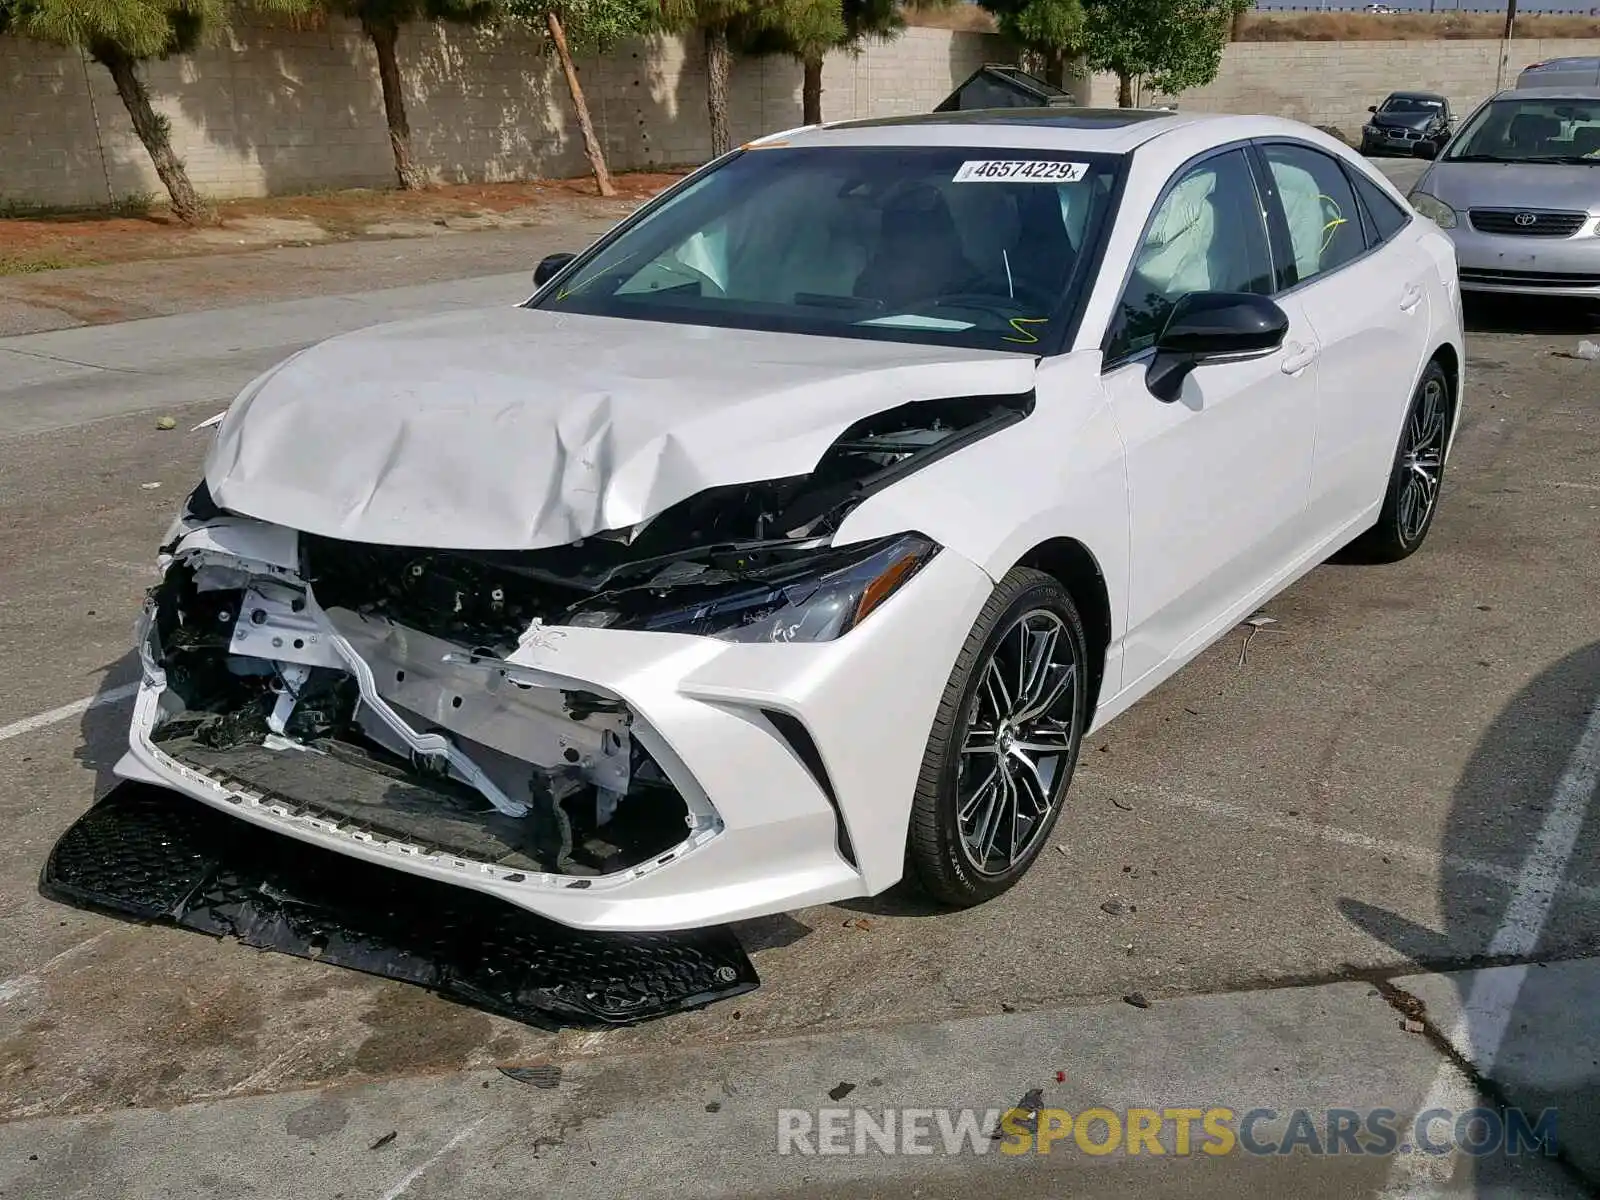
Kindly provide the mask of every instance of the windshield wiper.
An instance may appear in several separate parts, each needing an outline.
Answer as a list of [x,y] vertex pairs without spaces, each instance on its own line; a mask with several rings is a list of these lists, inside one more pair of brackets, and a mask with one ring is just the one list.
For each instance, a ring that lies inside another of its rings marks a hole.
[[1509,164],[1527,160],[1519,160],[1509,159],[1494,155],[1478,153],[1480,154],[1458,154],[1450,156],[1447,161],[1454,162],[1492,163]]
[[1560,155],[1556,156],[1541,156],[1524,160],[1525,162],[1541,164],[1570,165],[1587,165],[1591,166],[1600,165],[1600,159],[1592,156],[1574,155]]

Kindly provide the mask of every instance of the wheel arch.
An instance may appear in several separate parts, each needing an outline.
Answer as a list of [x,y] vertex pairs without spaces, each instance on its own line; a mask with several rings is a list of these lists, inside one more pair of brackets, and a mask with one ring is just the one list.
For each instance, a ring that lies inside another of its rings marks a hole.
[[1450,452],[1454,447],[1455,436],[1458,430],[1464,397],[1464,365],[1460,351],[1454,343],[1446,341],[1437,346],[1424,364],[1423,371],[1437,362],[1446,375],[1451,408],[1445,452],[1447,461]]
[[1056,579],[1068,592],[1083,621],[1090,672],[1089,705],[1086,721],[1092,723],[1100,698],[1113,628],[1110,595],[1103,569],[1093,553],[1083,542],[1071,537],[1053,537],[1037,544],[1024,553],[1014,565],[1038,570]]
[[1445,372],[1450,384],[1453,405],[1459,404],[1462,381],[1462,365],[1457,348],[1452,343],[1446,342],[1436,348],[1430,357],[1429,362],[1438,362]]

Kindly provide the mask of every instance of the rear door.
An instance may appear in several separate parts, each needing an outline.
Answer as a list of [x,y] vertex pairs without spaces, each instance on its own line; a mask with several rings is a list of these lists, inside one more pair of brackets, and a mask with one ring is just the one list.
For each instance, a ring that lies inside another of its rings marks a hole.
[[[1274,231],[1275,266],[1281,291],[1299,302],[1322,350],[1308,516],[1313,535],[1320,540],[1359,530],[1350,528],[1381,502],[1392,463],[1398,431],[1425,353],[1430,323],[1432,263],[1408,233],[1411,216],[1393,211],[1393,201],[1330,154],[1297,141],[1266,141],[1257,145],[1269,192],[1269,214]],[[1364,182],[1375,198],[1364,202],[1357,192]]]

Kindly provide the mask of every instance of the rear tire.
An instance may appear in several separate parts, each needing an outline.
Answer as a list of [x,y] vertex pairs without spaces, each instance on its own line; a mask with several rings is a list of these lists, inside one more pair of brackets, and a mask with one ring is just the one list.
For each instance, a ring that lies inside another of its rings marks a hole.
[[1087,712],[1087,659],[1082,621],[1069,594],[1056,578],[1029,568],[1014,568],[997,586],[966,639],[945,689],[928,740],[913,805],[907,843],[907,872],[938,900],[961,908],[979,904],[1005,892],[1019,880],[1042,850],[1061,811],[1080,748]]
[[1451,426],[1453,403],[1448,376],[1436,360],[1425,371],[1407,411],[1378,522],[1351,547],[1364,561],[1391,563],[1401,561],[1417,551],[1425,541],[1437,511]]

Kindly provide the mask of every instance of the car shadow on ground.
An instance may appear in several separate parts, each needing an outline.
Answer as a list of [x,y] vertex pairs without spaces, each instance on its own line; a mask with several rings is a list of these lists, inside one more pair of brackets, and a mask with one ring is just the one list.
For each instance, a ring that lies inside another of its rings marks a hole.
[[[1339,901],[1340,910],[1352,923],[1422,968],[1456,968],[1497,962],[1550,963],[1600,953],[1600,814],[1595,804],[1593,745],[1582,745],[1600,694],[1600,643],[1594,643],[1545,670],[1511,701],[1478,744],[1455,789],[1442,846],[1437,929],[1352,897]],[[1559,1142],[1569,1147],[1594,1143],[1600,1132],[1600,1063],[1593,1059],[1600,1038],[1600,1008],[1593,995],[1561,994],[1575,985],[1561,971],[1534,965],[1515,988],[1510,1011],[1459,995],[1468,1046],[1472,1046],[1492,1100],[1523,1109],[1531,1123],[1544,1108],[1555,1108]],[[1478,1178],[1507,1165],[1497,1157],[1478,1162]],[[1439,1035],[1452,1038],[1454,1021],[1432,1013]],[[1546,914],[1537,907],[1552,886],[1557,889]]]
[[948,917],[955,909],[933,899],[913,879],[904,879],[879,896],[852,899],[835,902],[835,907],[848,911],[872,916],[915,917]]
[[131,650],[105,667],[93,701],[80,720],[80,742],[74,753],[75,761],[95,773],[93,797],[97,800],[118,783],[112,769],[127,748],[132,697],[114,698],[139,681],[141,671],[137,651]]
[[[1467,333],[1504,333],[1582,338],[1600,331],[1600,302],[1587,302],[1549,298],[1512,296],[1470,295],[1465,300],[1464,311]],[[1574,346],[1558,348],[1554,353],[1569,353],[1575,350]]]

